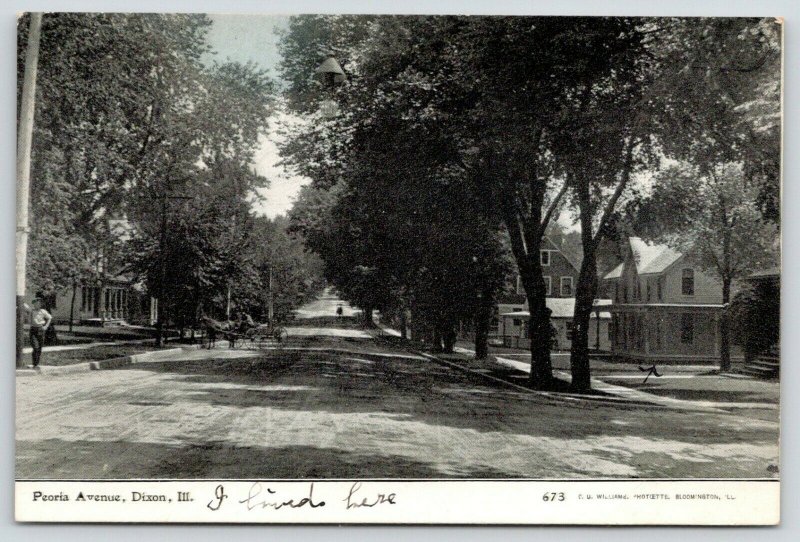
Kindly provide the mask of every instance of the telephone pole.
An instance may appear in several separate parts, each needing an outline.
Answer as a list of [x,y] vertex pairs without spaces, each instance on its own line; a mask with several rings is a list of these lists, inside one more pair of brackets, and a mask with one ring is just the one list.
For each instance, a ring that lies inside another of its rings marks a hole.
[[168,202],[170,200],[189,200],[195,198],[191,196],[169,195],[165,190],[159,197],[161,204],[159,235],[159,278],[158,287],[156,332],[155,343],[156,347],[162,347],[165,341],[164,332],[166,313],[166,285],[167,263],[166,254]]
[[32,137],[35,109],[35,95],[42,13],[32,13],[29,30],[19,117],[17,157],[17,216],[16,239],[16,367],[23,367],[22,347],[24,340],[24,298],[26,291],[26,265],[29,224],[30,177]]

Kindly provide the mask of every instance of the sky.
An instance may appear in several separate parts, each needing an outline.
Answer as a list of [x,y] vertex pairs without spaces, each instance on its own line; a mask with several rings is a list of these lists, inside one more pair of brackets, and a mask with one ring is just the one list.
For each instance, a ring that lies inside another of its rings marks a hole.
[[[224,61],[228,59],[245,63],[249,61],[268,71],[272,77],[279,79],[278,65],[282,57],[278,51],[279,31],[288,27],[289,16],[280,15],[231,14],[209,14],[213,24],[209,32],[208,40],[216,54],[207,60]],[[254,166],[257,172],[270,180],[269,187],[258,191],[262,198],[252,204],[255,212],[273,218],[289,211],[301,187],[309,183],[311,179],[293,175],[278,164],[280,160],[277,147],[282,137],[272,128],[267,136],[261,138],[260,148],[256,153]],[[580,230],[573,214],[565,209],[560,214],[557,219],[560,225],[567,230]],[[277,123],[288,122],[298,122],[299,118],[289,116],[286,112],[278,110],[271,120],[271,127],[276,128]]]
[[[221,62],[229,59],[244,63],[249,61],[268,71],[272,77],[278,79],[278,64],[281,58],[277,47],[278,37],[277,30],[287,27],[289,17],[272,15],[230,14],[226,15],[214,14],[209,16],[213,23],[208,36],[208,42],[216,52],[213,59]],[[269,135],[261,138],[260,148],[256,153],[254,166],[257,172],[270,180],[270,186],[259,191],[263,199],[254,203],[254,211],[272,218],[288,211],[301,187],[311,181],[306,178],[292,175],[278,164],[279,160],[277,145],[281,136],[271,129]],[[283,112],[277,110],[271,122],[273,126],[278,123],[292,120]]]

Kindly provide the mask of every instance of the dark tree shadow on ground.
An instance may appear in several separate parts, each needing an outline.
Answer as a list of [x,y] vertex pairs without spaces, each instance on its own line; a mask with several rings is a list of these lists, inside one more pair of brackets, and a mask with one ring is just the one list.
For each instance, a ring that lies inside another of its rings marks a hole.
[[229,359],[173,362],[169,361],[134,365],[132,369],[168,373],[177,381],[209,384],[186,394],[187,400],[234,408],[268,407],[282,410],[337,413],[371,413],[389,417],[393,422],[416,421],[430,425],[479,431],[559,438],[583,438],[591,436],[628,436],[711,443],[770,441],[776,438],[775,431],[759,428],[731,431],[730,424],[721,423],[721,415],[702,412],[678,412],[637,405],[619,405],[571,403],[553,404],[536,395],[493,384],[477,376],[459,372],[426,360],[411,360],[366,354],[330,353],[286,351],[247,359]]
[[[380,455],[309,446],[258,447],[240,447],[214,442],[203,444],[190,443],[184,446],[172,446],[154,443],[118,441],[66,441],[51,439],[40,441],[17,441],[17,479],[68,479],[183,478],[222,479],[240,478],[253,479],[359,478],[505,478],[519,476],[514,473],[506,473],[488,466],[465,470],[459,477],[441,472],[430,465],[388,453]],[[41,457],[51,458],[42,462]]]
[[295,318],[285,323],[285,327],[311,327],[328,328],[351,329],[357,329],[374,328],[375,326],[366,325],[361,317],[349,316],[322,316],[324,317],[304,318]]

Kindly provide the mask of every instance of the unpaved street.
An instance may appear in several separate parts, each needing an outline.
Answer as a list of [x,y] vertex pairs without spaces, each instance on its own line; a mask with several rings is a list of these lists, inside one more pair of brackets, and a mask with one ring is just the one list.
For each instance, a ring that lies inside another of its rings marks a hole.
[[334,337],[335,319],[314,338],[315,327],[304,327],[307,336],[280,351],[214,350],[189,351],[166,361],[137,364],[124,369],[17,378],[17,477],[22,478],[113,478],[496,477],[568,478],[582,477],[773,477],[778,458],[776,410],[759,413],[760,420],[729,413],[680,412],[637,405],[617,406],[597,401],[588,406],[509,389],[359,336]]

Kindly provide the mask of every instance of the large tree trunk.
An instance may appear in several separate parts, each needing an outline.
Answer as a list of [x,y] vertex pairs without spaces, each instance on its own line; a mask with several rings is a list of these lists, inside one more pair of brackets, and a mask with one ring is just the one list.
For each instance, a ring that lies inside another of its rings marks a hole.
[[368,327],[372,326],[374,324],[373,319],[373,307],[365,307],[362,311],[363,320],[363,324]]
[[442,346],[442,337],[440,329],[438,325],[434,325],[432,333],[433,353],[440,353],[443,351]]
[[530,341],[531,365],[529,380],[532,387],[542,390],[551,389],[553,384],[551,357],[550,359],[551,337],[550,309],[546,306],[546,289],[541,267],[540,252],[542,236],[536,235],[530,235],[523,241],[521,234],[510,229],[508,220],[506,224],[511,236],[512,247],[524,288],[529,307],[528,336]]
[[530,312],[528,333],[530,341],[531,363],[530,382],[532,386],[538,389],[551,389],[553,384],[550,352],[551,344],[551,311],[546,304],[546,292],[540,260],[540,244],[538,243],[534,246],[529,248],[529,265],[530,273],[527,278],[523,272],[523,279]]
[[475,359],[482,360],[488,358],[488,340],[494,308],[494,301],[493,296],[488,295],[488,288],[484,288],[474,319],[475,335]]
[[588,336],[593,303],[596,294],[597,286],[596,252],[593,244],[589,247],[584,247],[584,256],[581,266],[576,291],[576,298],[573,319],[573,331],[570,362],[572,379],[571,388],[578,392],[585,392],[591,389],[591,372],[589,354]]
[[728,275],[723,278],[723,302],[726,306],[721,313],[720,324],[720,372],[727,372],[731,370],[730,347],[730,332],[729,311],[727,306],[730,301],[731,279]]
[[457,338],[457,334],[454,327],[451,325],[446,327],[442,332],[443,344],[443,353],[448,354],[453,354],[455,345]]
[[636,144],[635,138],[630,137],[625,146],[625,159],[620,181],[603,208],[596,235],[593,235],[593,216],[598,205],[593,205],[591,198],[591,184],[586,177],[579,179],[570,174],[568,184],[573,187],[579,207],[583,256],[576,291],[576,302],[573,317],[573,334],[570,360],[572,380],[571,386],[574,391],[583,392],[591,390],[591,372],[588,345],[588,334],[593,302],[597,291],[597,249],[605,233],[605,227],[621,195],[629,182],[633,169],[633,150]]

